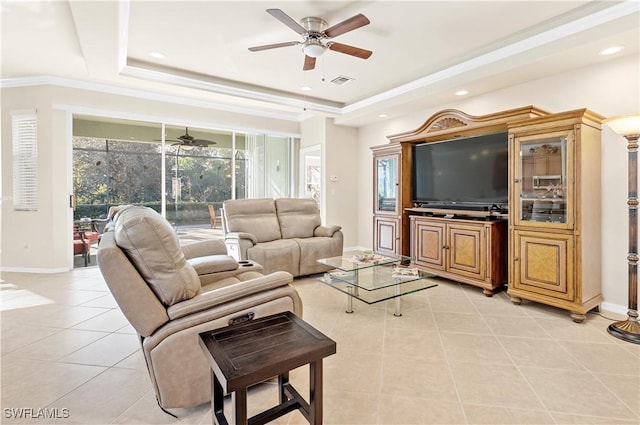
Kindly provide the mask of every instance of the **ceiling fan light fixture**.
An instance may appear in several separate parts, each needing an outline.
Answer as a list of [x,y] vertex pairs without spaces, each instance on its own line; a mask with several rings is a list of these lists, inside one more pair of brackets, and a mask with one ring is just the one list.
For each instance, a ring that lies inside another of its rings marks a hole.
[[316,58],[322,55],[327,48],[317,40],[311,40],[311,39],[303,44],[302,50],[308,57]]

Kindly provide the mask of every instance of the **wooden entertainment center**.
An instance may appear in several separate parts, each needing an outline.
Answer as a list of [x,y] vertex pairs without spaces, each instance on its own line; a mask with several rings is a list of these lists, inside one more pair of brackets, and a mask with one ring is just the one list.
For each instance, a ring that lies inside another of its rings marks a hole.
[[[601,304],[600,271],[600,137],[602,116],[586,109],[551,114],[532,105],[482,116],[472,116],[457,110],[444,110],[435,114],[416,130],[388,136],[389,144],[372,147],[374,163],[374,251],[410,256],[416,268],[450,279],[479,287],[490,297],[505,284],[512,303],[519,304],[525,299],[568,310],[575,322],[583,322],[587,312]],[[498,132],[508,132],[508,208],[494,206],[477,211],[450,207],[432,208],[413,199],[413,163],[414,147],[419,144],[463,139]]]

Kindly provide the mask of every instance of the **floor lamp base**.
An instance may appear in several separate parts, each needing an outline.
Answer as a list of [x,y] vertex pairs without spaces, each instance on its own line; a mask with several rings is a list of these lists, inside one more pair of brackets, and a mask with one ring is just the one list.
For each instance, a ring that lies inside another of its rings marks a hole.
[[609,333],[615,337],[631,343],[640,344],[640,323],[636,320],[627,320],[623,321],[619,321],[612,324],[607,329]]

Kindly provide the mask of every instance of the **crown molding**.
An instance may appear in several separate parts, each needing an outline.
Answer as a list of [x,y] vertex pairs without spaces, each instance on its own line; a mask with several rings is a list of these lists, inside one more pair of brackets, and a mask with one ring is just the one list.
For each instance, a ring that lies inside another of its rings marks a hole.
[[179,74],[178,72],[166,72],[142,67],[140,63],[136,66],[128,64],[120,71],[120,75],[138,78],[148,81],[152,81],[164,83],[174,86],[178,86],[202,90],[209,92],[265,102],[290,107],[298,108],[301,110],[310,110],[333,115],[342,115],[342,108],[339,106],[327,104],[305,98],[292,95],[273,93],[263,89],[262,90],[222,83],[207,80],[203,77],[197,78]]
[[12,88],[38,86],[46,85],[94,91],[104,93],[123,96],[139,98],[161,102],[192,106],[201,108],[235,113],[259,117],[286,121],[299,122],[303,121],[308,118],[308,113],[292,114],[287,114],[275,112],[270,112],[251,108],[241,107],[220,103],[200,100],[179,96],[162,94],[136,89],[125,88],[112,85],[98,83],[52,76],[32,76],[28,77],[9,78],[0,80],[0,88]]

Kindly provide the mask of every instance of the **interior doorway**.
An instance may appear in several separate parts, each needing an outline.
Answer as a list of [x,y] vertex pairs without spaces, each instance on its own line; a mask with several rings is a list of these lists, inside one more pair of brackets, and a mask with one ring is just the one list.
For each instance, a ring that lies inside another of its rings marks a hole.
[[322,176],[321,157],[321,145],[318,144],[300,149],[300,163],[299,192],[299,197],[308,198],[314,198],[321,209]]

